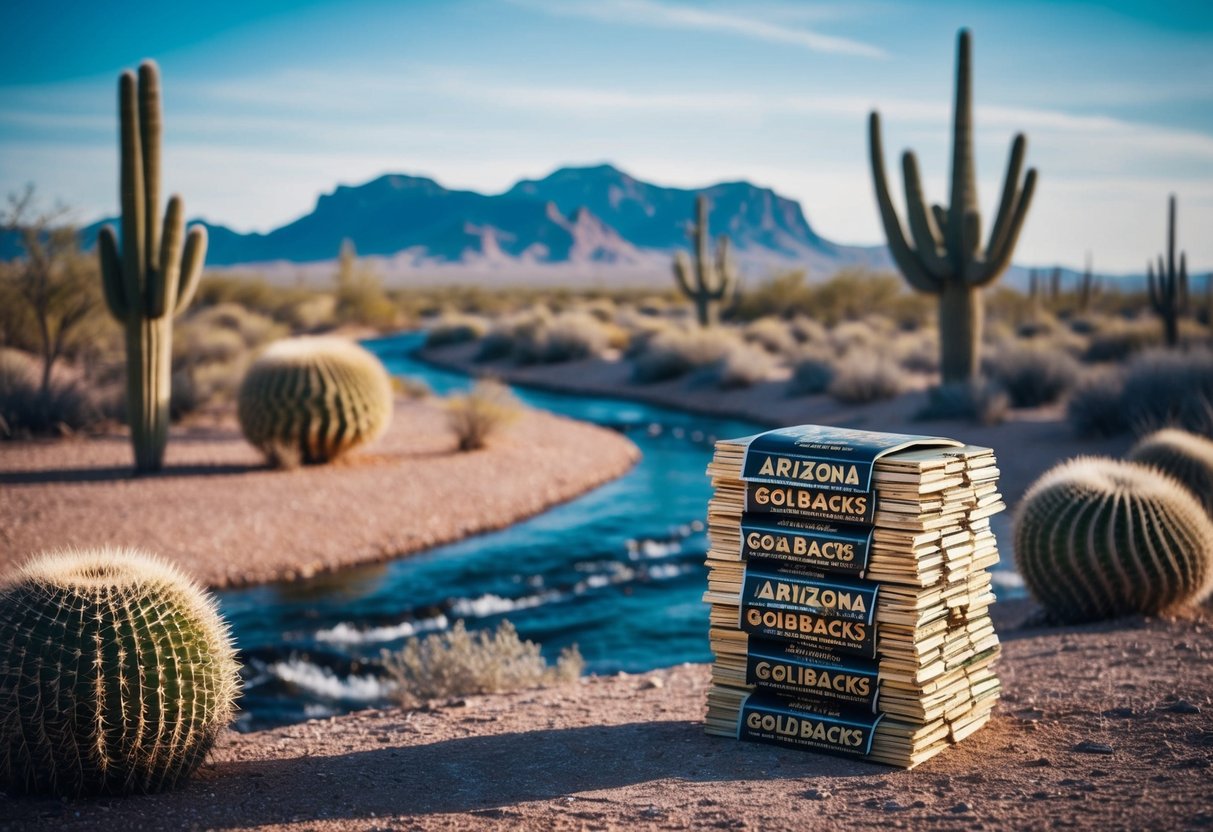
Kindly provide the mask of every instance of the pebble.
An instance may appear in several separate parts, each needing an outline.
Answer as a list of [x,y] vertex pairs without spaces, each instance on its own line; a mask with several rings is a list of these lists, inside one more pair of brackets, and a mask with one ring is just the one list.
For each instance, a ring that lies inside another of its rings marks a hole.
[[1028,762],[1026,765],[1036,767],[1047,767],[1052,765],[1052,761],[1046,757],[1042,757]]
[[651,677],[653,678],[646,679],[641,686],[641,689],[660,689],[664,688],[664,683],[662,679],[657,677]]
[[1123,718],[1127,717],[1131,717],[1135,715],[1135,711],[1130,707],[1119,707],[1103,711],[1103,716],[1114,717],[1119,717]]
[[884,811],[889,812],[901,811],[905,809],[905,806],[896,801],[888,801],[883,804]]
[[1173,713],[1186,715],[1199,714],[1201,711],[1200,707],[1186,700],[1180,699],[1168,706],[1165,710]]
[[972,810],[971,806],[965,802],[961,802],[950,807],[949,812],[959,814],[966,814],[971,812]]
[[1087,740],[1079,743],[1074,748],[1075,751],[1083,753],[1102,754],[1114,754],[1114,748],[1109,744]]
[[828,791],[812,788],[805,792],[804,797],[810,800],[826,800],[832,797],[832,793]]

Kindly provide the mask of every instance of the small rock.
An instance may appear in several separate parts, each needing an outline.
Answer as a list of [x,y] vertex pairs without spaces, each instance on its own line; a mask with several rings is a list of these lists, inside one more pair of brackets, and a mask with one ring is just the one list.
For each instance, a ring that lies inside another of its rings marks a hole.
[[890,812],[901,811],[905,809],[906,807],[896,801],[888,801],[883,804],[883,811]]
[[1045,791],[1036,791],[1031,794],[1031,798],[1035,800],[1044,800],[1050,797],[1049,793]]
[[965,802],[960,802],[949,808],[948,812],[959,814],[966,814],[971,812],[972,810],[971,806]]
[[658,677],[652,677],[645,680],[641,685],[641,689],[660,689],[664,688],[664,683],[662,679]]
[[916,800],[911,804],[911,808],[920,809],[926,808],[927,806],[926,802],[922,800]]
[[1130,707],[1119,707],[1106,710],[1102,712],[1104,716],[1111,717],[1125,718],[1135,716],[1135,711]]
[[1186,700],[1180,699],[1165,708],[1165,710],[1172,713],[1190,715],[1195,714],[1199,714],[1201,711],[1200,707]]
[[1026,765],[1034,767],[1048,767],[1053,765],[1050,759],[1046,757],[1042,757],[1028,762]]
[[1102,754],[1114,754],[1113,747],[1105,743],[1097,742],[1088,740],[1078,743],[1074,748],[1074,750],[1081,753]]
[[814,788],[806,791],[804,795],[805,798],[811,800],[826,800],[832,797],[832,793],[828,791]]

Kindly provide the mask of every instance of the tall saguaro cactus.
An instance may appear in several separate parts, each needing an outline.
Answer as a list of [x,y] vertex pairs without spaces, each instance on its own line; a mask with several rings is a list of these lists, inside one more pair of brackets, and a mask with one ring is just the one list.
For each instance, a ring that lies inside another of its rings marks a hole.
[[1000,204],[990,236],[983,252],[974,163],[971,76],[970,66],[971,38],[967,29],[959,33],[953,136],[950,206],[933,205],[928,211],[915,154],[907,150],[902,158],[910,239],[906,235],[891,198],[885,173],[879,113],[872,111],[869,126],[870,153],[876,196],[893,259],[913,289],[938,296],[942,375],[945,382],[965,382],[976,376],[983,319],[981,289],[997,280],[1008,267],[1036,185],[1036,171],[1030,168],[1020,185],[1027,139],[1019,133],[1013,141]]
[[161,468],[168,432],[171,373],[172,319],[189,305],[198,286],[208,240],[204,228],[196,226],[185,232],[183,201],[178,194],[171,196],[162,222],[158,214],[161,178],[161,142],[162,124],[159,70],[153,61],[144,61],[136,74],[126,70],[119,80],[121,245],[111,225],[101,229],[98,244],[106,301],[111,314],[124,326],[127,357],[127,407],[137,471],[153,471]]
[[723,234],[718,238],[714,261],[709,254],[710,241],[707,200],[705,196],[699,195],[696,200],[696,220],[689,228],[689,233],[694,245],[695,261],[693,265],[685,252],[679,252],[675,255],[674,273],[681,291],[695,303],[699,325],[703,327],[715,326],[719,321],[720,307],[735,294],[738,281],[737,269],[730,256],[728,236]]
[[1159,255],[1156,273],[1153,264],[1148,263],[1147,274],[1150,303],[1153,309],[1163,322],[1166,345],[1172,348],[1178,344],[1178,318],[1187,308],[1188,296],[1186,253],[1180,252],[1177,268],[1175,253],[1176,245],[1175,221],[1176,215],[1176,198],[1172,194],[1169,199],[1168,232],[1168,243],[1165,265],[1163,255]]

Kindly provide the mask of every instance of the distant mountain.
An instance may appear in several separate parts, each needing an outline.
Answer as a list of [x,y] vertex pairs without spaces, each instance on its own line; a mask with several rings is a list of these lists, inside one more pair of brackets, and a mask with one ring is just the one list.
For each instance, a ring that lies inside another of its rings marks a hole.
[[[432,179],[401,174],[385,175],[358,186],[340,186],[332,193],[321,195],[311,213],[267,233],[241,234],[221,225],[203,222],[210,234],[207,264],[213,266],[283,263],[304,264],[334,260],[344,238],[352,240],[359,254],[389,258],[398,267],[420,269],[460,264],[496,267],[568,266],[665,270],[672,251],[688,246],[686,227],[693,215],[695,197],[702,192],[711,201],[711,234],[729,233],[742,266],[761,272],[773,267],[806,266],[818,276],[849,264],[884,266],[889,262],[883,247],[846,247],[824,240],[809,225],[798,202],[747,182],[722,183],[699,190],[660,187],[637,179],[611,165],[561,168],[543,179],[521,181],[501,195],[447,189]],[[83,244],[91,247],[102,222],[83,229]]]

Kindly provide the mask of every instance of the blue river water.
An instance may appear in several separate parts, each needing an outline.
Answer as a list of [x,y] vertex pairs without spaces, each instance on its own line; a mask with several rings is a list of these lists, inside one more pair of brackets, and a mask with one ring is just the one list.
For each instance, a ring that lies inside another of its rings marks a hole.
[[[494,627],[507,618],[524,638],[539,642],[549,658],[576,643],[591,673],[639,672],[686,661],[709,661],[703,559],[708,545],[703,525],[710,488],[704,472],[716,438],[758,433],[762,426],[615,399],[587,397],[514,388],[525,403],[623,432],[642,449],[642,459],[628,474],[577,499],[501,531],[478,536],[386,564],[354,568],[308,581],[221,592],[220,607],[231,626],[245,668],[239,727],[247,730],[335,714],[388,702],[389,687],[377,663],[382,650],[398,649],[409,637],[441,630],[462,619],[470,630]],[[412,358],[421,336],[406,334],[366,342],[393,374],[424,380],[436,393],[445,394],[470,386],[468,377],[434,368]],[[1000,594],[1017,594],[1016,575],[1005,571],[998,583]],[[1003,568],[1009,570],[1009,548],[1003,548]],[[1010,544],[1000,523],[1000,545]]]

